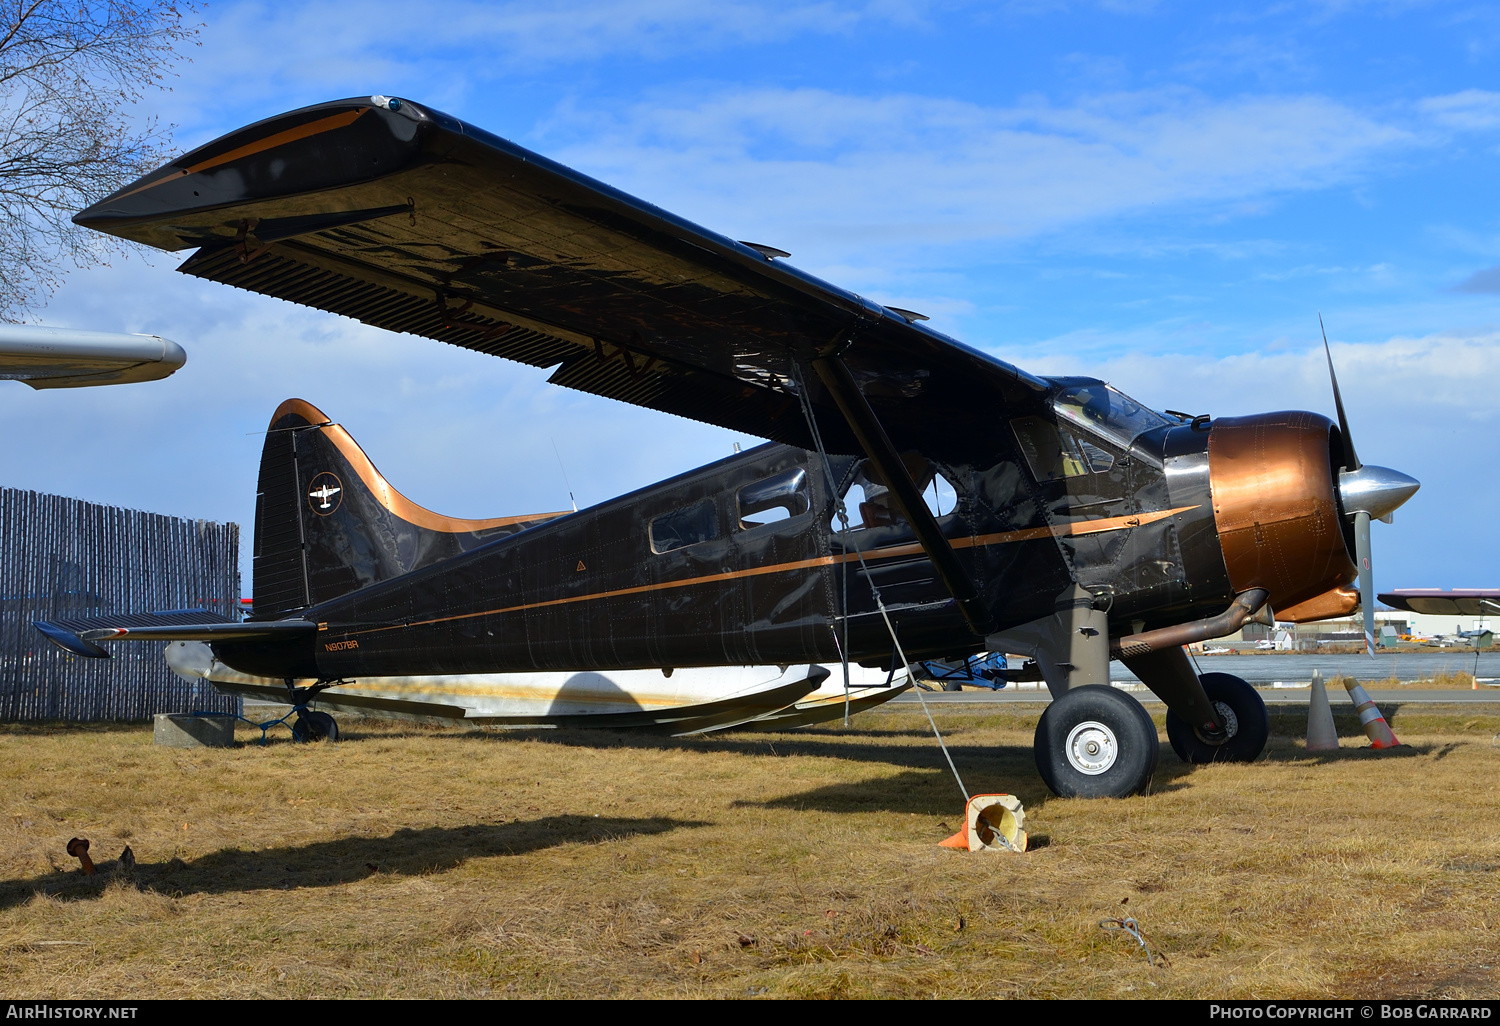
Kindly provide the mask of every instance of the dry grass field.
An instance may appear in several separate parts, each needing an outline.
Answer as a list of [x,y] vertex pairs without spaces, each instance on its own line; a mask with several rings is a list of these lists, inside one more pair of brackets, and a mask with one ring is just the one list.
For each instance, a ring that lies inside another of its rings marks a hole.
[[[1303,751],[1301,716],[1276,717],[1268,755],[1257,765],[1185,768],[1166,747],[1152,796],[1120,801],[1053,800],[1031,767],[1030,741],[1037,711],[939,713],[960,769],[975,792],[1012,791],[1026,801],[1034,850],[1022,856],[961,853],[936,847],[958,824],[961,801],[918,712],[871,712],[844,729],[682,740],[594,732],[460,733],[346,720],[343,743],[298,746],[275,734],[271,745],[185,751],[153,747],[149,727],[0,727],[5,816],[0,824],[0,990],[13,997],[670,996],[1194,997],[1399,996],[1496,997],[1500,984],[1500,714],[1453,707],[1386,707],[1407,748],[1384,754],[1363,750],[1352,719],[1340,719],[1346,748],[1318,758]],[[1129,915],[1171,961],[1153,968],[1130,938],[1099,929],[1100,919]],[[90,837],[102,872],[85,879],[63,849],[70,836]],[[128,842],[139,864],[127,875],[108,863]]]

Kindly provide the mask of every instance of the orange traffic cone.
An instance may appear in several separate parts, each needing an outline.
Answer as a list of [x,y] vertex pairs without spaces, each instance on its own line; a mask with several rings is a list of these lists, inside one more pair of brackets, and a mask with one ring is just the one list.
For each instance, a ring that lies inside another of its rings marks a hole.
[[967,804],[965,812],[965,827],[940,843],[939,846],[968,851],[1009,851],[1019,853],[1026,851],[1028,840],[1024,827],[1025,811],[1019,800],[1007,793],[973,796]]
[[1344,680],[1345,687],[1356,708],[1362,726],[1375,749],[1382,749],[1399,746],[1399,742],[1374,702],[1363,688],[1352,676]]

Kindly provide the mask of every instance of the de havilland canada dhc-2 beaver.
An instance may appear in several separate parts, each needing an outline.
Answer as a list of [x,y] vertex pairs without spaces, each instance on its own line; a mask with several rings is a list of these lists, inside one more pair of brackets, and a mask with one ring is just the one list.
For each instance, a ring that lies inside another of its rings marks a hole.
[[[194,249],[182,272],[552,371],[550,382],[768,439],[768,443],[586,510],[472,522],[417,508],[387,484],[340,426],[300,399],[281,405],[265,438],[256,517],[252,616],[236,623],[181,611],[44,625],[51,637],[80,654],[105,655],[101,641],[173,639],[169,658],[228,691],[496,723],[631,726],[686,732],[769,718],[785,726],[843,712],[845,682],[822,664],[856,664],[856,695],[888,698],[909,662],[996,651],[1027,654],[1053,695],[1036,731],[1037,768],[1054,793],[1087,796],[1142,793],[1158,761],[1156,729],[1136,699],[1108,685],[1109,659],[1120,658],[1166,705],[1173,749],[1188,762],[1255,759],[1267,739],[1267,711],[1252,687],[1225,673],[1196,674],[1183,646],[1231,633],[1250,620],[1305,621],[1373,610],[1368,521],[1387,517],[1419,487],[1409,476],[1359,462],[1334,384],[1338,421],[1307,411],[1220,418],[1156,413],[1095,378],[1036,376],[929,329],[916,312],[886,307],[797,270],[779,249],[725,238],[475,127],[408,100],[378,96],[312,106],[246,127],[186,154],[77,215],[77,224],[168,251]],[[308,713],[304,733],[330,728],[326,713]]]

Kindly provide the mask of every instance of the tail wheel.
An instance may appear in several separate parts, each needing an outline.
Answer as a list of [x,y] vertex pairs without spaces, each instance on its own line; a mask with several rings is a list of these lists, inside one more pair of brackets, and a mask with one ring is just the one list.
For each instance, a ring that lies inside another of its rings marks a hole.
[[1169,710],[1166,719],[1168,737],[1174,751],[1185,763],[1252,762],[1261,755],[1269,736],[1269,718],[1265,702],[1249,683],[1231,674],[1214,672],[1201,675],[1200,681],[1226,727],[1228,736],[1222,743],[1214,744],[1207,741],[1185,721]]
[[325,712],[315,711],[307,711],[299,714],[292,729],[295,740],[307,742],[323,740],[337,741],[340,735],[337,724],[333,717]]
[[1156,730],[1147,711],[1134,698],[1110,686],[1091,685],[1071,689],[1049,705],[1036,727],[1034,753],[1039,772],[1051,791],[1061,797],[1123,797],[1146,792],[1158,761],[1159,747]]

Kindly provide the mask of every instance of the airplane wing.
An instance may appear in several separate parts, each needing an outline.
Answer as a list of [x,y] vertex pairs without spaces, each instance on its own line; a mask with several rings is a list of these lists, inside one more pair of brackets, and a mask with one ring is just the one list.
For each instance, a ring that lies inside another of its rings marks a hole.
[[0,325],[0,380],[18,380],[36,389],[76,387],[149,381],[168,377],[184,364],[187,356],[179,344],[158,336],[87,331],[27,325]]
[[[796,361],[839,352],[878,415],[902,410],[900,437],[907,445],[951,433],[951,412],[977,404],[987,410],[1045,386],[1039,379],[923,326],[914,314],[890,309],[801,272],[767,248],[736,242],[440,112],[403,100],[371,96],[308,107],[249,126],[192,151],[78,214],[80,225],[167,250],[196,249],[180,271],[534,366],[554,368],[553,383],[800,446],[813,447],[795,391]],[[829,449],[860,451],[832,402],[812,380],[807,384]]]
[[1474,616],[1483,617],[1493,616],[1500,612],[1500,590],[1492,589],[1406,589],[1378,595],[1379,601],[1394,608],[1421,614]]

